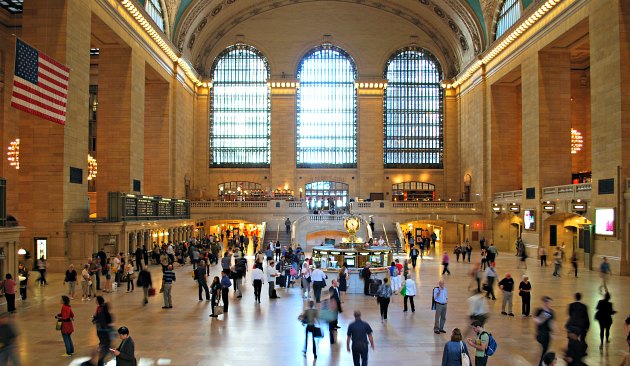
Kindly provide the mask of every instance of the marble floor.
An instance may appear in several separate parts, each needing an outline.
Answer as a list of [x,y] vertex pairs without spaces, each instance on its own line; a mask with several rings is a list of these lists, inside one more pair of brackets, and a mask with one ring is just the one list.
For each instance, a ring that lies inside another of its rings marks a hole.
[[[445,342],[450,339],[450,331],[455,327],[465,328],[469,324],[467,305],[470,263],[451,263],[452,275],[446,277],[449,299],[446,327],[448,334],[436,335],[432,332],[433,314],[430,309],[430,292],[440,278],[441,266],[437,258],[427,258],[418,265],[413,275],[417,283],[416,312],[402,313],[402,297],[396,297],[390,307],[388,322],[381,323],[375,298],[348,294],[340,320],[340,343],[331,346],[327,336],[320,341],[316,363],[310,352],[303,358],[304,328],[297,319],[304,305],[299,288],[279,289],[280,299],[270,301],[263,292],[262,304],[253,303],[253,289],[247,280],[242,299],[238,299],[230,292],[230,313],[217,319],[209,318],[210,302],[197,302],[197,288],[192,278],[190,265],[176,268],[177,280],[173,288],[174,309],[164,310],[160,293],[146,306],[141,306],[142,290],[127,294],[124,288],[113,294],[105,294],[106,300],[110,303],[116,326],[128,326],[136,344],[136,353],[141,365],[224,365],[228,366],[271,365],[352,365],[352,358],[345,348],[345,333],[354,309],[361,309],[364,319],[373,327],[376,350],[369,355],[370,364],[405,365],[440,365]],[[74,339],[76,354],[72,359],[61,356],[65,353],[61,336],[54,328],[54,316],[60,309],[60,296],[65,293],[60,273],[48,275],[49,286],[40,287],[33,285],[38,274],[32,274],[27,301],[17,301],[18,312],[10,316],[19,332],[18,351],[22,365],[77,365],[98,342],[95,329],[90,320],[95,308],[95,302],[72,301],[72,306],[76,315]],[[517,258],[512,254],[502,254],[497,259],[497,268],[500,276],[509,271],[517,281],[524,272],[529,275],[533,286],[532,309],[538,308],[540,296],[550,295],[558,318],[550,350],[561,352],[567,342],[563,325],[566,321],[566,309],[575,291],[583,292],[591,317],[598,298],[599,276],[593,272],[581,271],[578,278],[568,275],[566,266],[560,278],[552,277],[552,267],[540,268],[534,259],[528,260],[529,270],[517,269]],[[489,365],[535,365],[540,355],[540,347],[535,340],[535,327],[531,318],[521,318],[519,297],[515,295],[514,308],[515,317],[501,316],[499,300],[490,302],[491,316],[486,327],[495,337],[499,346],[497,353],[490,358]],[[589,354],[585,360],[588,365],[619,365],[627,350],[623,324],[630,310],[630,278],[614,276],[608,285],[617,312],[611,332],[611,343],[600,353],[598,346],[599,326],[593,323],[588,334]],[[159,283],[161,275],[158,266],[151,266],[154,282]],[[219,267],[212,266],[211,275],[219,274]]]

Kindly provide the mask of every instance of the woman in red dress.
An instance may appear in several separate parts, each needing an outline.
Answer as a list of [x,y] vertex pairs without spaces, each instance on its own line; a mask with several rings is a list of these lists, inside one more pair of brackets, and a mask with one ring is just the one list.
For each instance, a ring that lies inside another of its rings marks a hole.
[[56,316],[57,320],[61,321],[61,333],[65,346],[66,350],[66,354],[63,356],[71,356],[74,352],[74,348],[71,336],[74,330],[73,326],[73,322],[74,314],[71,308],[70,303],[70,297],[63,295],[65,296],[61,296],[62,302],[61,312]]

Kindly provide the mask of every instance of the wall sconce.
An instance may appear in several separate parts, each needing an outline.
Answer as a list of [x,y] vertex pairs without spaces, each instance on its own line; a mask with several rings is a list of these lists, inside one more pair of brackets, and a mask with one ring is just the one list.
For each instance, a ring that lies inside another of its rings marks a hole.
[[153,233],[152,236],[153,238],[157,238],[158,236],[158,234],[157,233]]
[[547,213],[552,214],[555,212],[555,208],[556,208],[555,204],[550,201],[546,201],[543,205],[543,211]]
[[14,166],[16,170],[20,170],[19,157],[20,144],[20,140],[19,138],[12,141],[10,142],[8,148],[7,156],[7,160],[9,161],[10,166]]
[[500,214],[502,209],[502,206],[500,204],[496,204],[496,203],[492,205],[492,211],[496,214]]
[[509,207],[509,211],[515,213],[520,213],[520,205],[519,205],[516,203],[511,203]]
[[582,201],[583,200],[579,199],[573,202],[572,203],[572,211],[581,215],[585,213],[587,210],[587,203]]
[[88,173],[87,180],[91,180],[95,178],[97,174],[97,164],[96,159],[89,154],[88,155]]
[[20,248],[19,250],[18,248],[17,254],[20,255],[24,255],[26,254],[26,250],[24,248]]

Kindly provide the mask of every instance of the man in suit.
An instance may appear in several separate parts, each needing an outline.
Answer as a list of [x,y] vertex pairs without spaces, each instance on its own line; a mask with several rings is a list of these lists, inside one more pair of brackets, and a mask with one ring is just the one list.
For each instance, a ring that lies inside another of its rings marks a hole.
[[137,366],[137,361],[135,357],[135,344],[133,340],[129,335],[129,329],[124,326],[118,329],[118,334],[121,341],[120,346],[116,349],[109,349],[116,357],[116,366]]
[[590,326],[590,322],[587,307],[582,303],[580,301],[582,297],[581,293],[577,292],[579,293],[575,293],[574,297],[576,301],[570,304],[568,310],[569,319],[566,324],[566,329],[569,329],[571,327],[578,328],[580,332],[577,334],[582,342],[585,342],[586,335]]
[[[330,310],[340,313],[342,312],[341,306],[340,295],[337,280],[333,279],[329,288],[329,292],[330,296],[329,301],[329,306]],[[329,328],[330,340],[331,344],[334,344],[336,339],[336,330],[341,328],[338,325],[338,318],[335,316],[334,320],[329,321]]]

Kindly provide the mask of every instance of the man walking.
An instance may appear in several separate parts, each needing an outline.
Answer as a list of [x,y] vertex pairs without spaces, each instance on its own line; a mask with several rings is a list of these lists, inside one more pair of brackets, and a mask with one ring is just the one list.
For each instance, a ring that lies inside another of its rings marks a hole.
[[[349,325],[347,335],[347,351],[350,352],[352,348],[352,354],[354,366],[367,366],[368,362],[368,340],[373,351],[375,348],[374,340],[372,334],[372,330],[369,324],[361,320],[361,312],[355,309],[354,314],[355,321]],[[351,346],[351,339],[352,341],[352,347]]]
[[444,326],[446,318],[448,297],[448,292],[444,285],[444,281],[442,278],[438,283],[438,287],[434,288],[433,293],[433,297],[435,304],[435,313],[434,332],[435,334],[446,333]]
[[173,266],[169,264],[166,271],[163,274],[163,278],[162,289],[164,300],[164,304],[163,309],[168,309],[172,308],[172,285],[176,278],[175,274],[173,270]]
[[[511,277],[510,273],[506,273],[505,277],[499,283],[499,288],[501,288],[503,292],[502,309],[502,315],[508,315],[513,317],[514,315],[512,311],[513,309],[513,297],[514,281]],[[508,305],[508,314],[505,310],[506,304]]]
[[585,342],[586,335],[590,326],[590,321],[587,308],[581,301],[582,296],[579,292],[574,294],[575,302],[571,303],[568,308],[568,312],[569,318],[566,324],[566,328],[568,329],[571,327],[579,329],[578,336],[581,341]]
[[549,349],[549,345],[551,338],[551,334],[553,325],[554,313],[551,307],[552,298],[545,296],[542,299],[542,307],[537,310],[535,314],[534,321],[537,326],[537,334],[536,338],[537,342],[541,344],[542,348],[541,358],[540,363]]
[[230,280],[226,271],[224,271],[226,270],[222,271],[221,286],[221,297],[223,301],[224,307],[224,313],[228,313],[229,301],[229,288],[231,284]]
[[492,300],[496,300],[496,297],[494,291],[494,282],[495,282],[498,275],[493,265],[491,263],[486,270],[485,272],[487,281],[487,289],[486,297],[488,298],[492,297]]
[[279,276],[279,274],[275,267],[275,263],[272,259],[268,262],[267,273],[268,279],[267,279],[269,287],[269,298],[272,299],[279,298],[275,289],[275,278]]
[[210,296],[209,289],[207,283],[206,265],[205,261],[200,261],[199,266],[195,270],[195,277],[198,283],[198,301],[202,301],[202,290],[205,290],[206,301],[210,301]]
[[418,248],[417,250],[415,246],[413,246],[410,252],[410,256],[412,261],[412,265],[414,269],[416,268],[418,253]]

